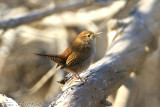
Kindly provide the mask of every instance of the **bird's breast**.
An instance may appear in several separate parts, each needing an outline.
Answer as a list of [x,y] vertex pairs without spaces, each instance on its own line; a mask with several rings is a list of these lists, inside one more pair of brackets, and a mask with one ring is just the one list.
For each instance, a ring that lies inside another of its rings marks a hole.
[[73,73],[77,72],[78,73],[83,71],[87,69],[91,64],[92,63],[95,56],[96,51],[96,47],[94,46],[89,46],[85,48],[82,52],[83,55],[84,53],[84,57],[87,57],[85,59],[72,66],[66,67],[65,70],[67,70],[69,72]]

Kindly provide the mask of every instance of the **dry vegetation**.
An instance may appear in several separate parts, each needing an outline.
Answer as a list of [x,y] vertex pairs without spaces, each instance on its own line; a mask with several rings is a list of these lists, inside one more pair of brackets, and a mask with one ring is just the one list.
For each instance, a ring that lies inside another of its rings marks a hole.
[[[52,102],[52,105],[57,106],[63,105],[64,106],[78,107],[81,105],[88,107],[103,107],[110,104],[105,100],[108,96],[108,101],[112,102],[112,107],[159,107],[160,103],[160,77],[160,54],[159,36],[160,34],[160,16],[159,12],[160,8],[160,0],[148,0],[147,2],[144,0],[44,0],[1,0],[0,3],[0,93],[12,98],[23,107],[28,106],[49,106]],[[62,87],[56,82],[62,79],[66,74],[66,72],[62,70],[55,73],[55,64],[47,59],[35,56],[33,53],[52,53],[57,54],[63,52],[75,37],[79,33],[84,30],[90,30],[96,32],[103,32],[102,36],[97,39],[97,51],[93,66],[81,75],[88,75],[87,82],[89,85],[85,84],[80,86],[79,83],[67,84],[67,83]],[[105,88],[105,91],[93,91],[87,86],[93,86],[94,88],[101,89]],[[0,106],[2,106],[1,102],[6,98],[0,95]],[[93,94],[93,100],[88,100],[89,94]],[[73,84],[75,84],[75,88],[73,85],[73,90],[69,90]],[[63,89],[64,93],[60,93]],[[92,104],[85,104],[89,102]],[[59,93],[61,95],[57,97]],[[76,93],[81,92],[82,94]]]

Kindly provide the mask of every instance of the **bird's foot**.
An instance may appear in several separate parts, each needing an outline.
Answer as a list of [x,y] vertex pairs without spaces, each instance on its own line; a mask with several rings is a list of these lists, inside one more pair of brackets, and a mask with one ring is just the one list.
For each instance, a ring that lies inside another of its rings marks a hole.
[[[86,81],[82,80],[82,77],[79,76],[77,72],[76,74],[73,74],[74,78],[73,78],[72,82],[78,79],[80,79],[80,80],[83,84]],[[76,74],[78,75],[76,76]],[[78,76],[78,77],[77,77]]]

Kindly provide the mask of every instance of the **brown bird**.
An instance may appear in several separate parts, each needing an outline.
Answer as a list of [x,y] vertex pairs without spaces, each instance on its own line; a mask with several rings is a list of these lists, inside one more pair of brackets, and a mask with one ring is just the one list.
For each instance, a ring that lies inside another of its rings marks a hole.
[[98,33],[96,34],[90,31],[82,31],[73,42],[63,53],[58,55],[48,54],[35,54],[38,55],[48,57],[48,58],[56,63],[57,63],[57,67],[61,66],[60,67],[60,68],[65,70],[70,73],[72,73],[75,78],[80,79],[83,83],[83,81],[79,75],[77,74],[85,70],[89,67],[93,60],[96,52],[96,37],[98,34]]

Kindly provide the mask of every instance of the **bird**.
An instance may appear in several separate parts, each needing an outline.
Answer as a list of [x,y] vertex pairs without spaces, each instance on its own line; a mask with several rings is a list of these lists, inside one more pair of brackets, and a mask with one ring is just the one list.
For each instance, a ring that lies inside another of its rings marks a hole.
[[91,64],[92,63],[96,53],[96,39],[97,35],[101,34],[101,32],[99,33],[95,33],[91,31],[82,31],[75,39],[69,47],[62,53],[58,55],[50,54],[43,54],[37,53],[35,54],[41,56],[46,57],[58,64],[57,65],[56,68],[59,67],[61,68],[59,69],[63,69],[69,73],[72,73],[73,75],[76,79],[80,79],[81,82],[84,82],[80,76],[79,77],[79,73],[80,73],[88,68]]

